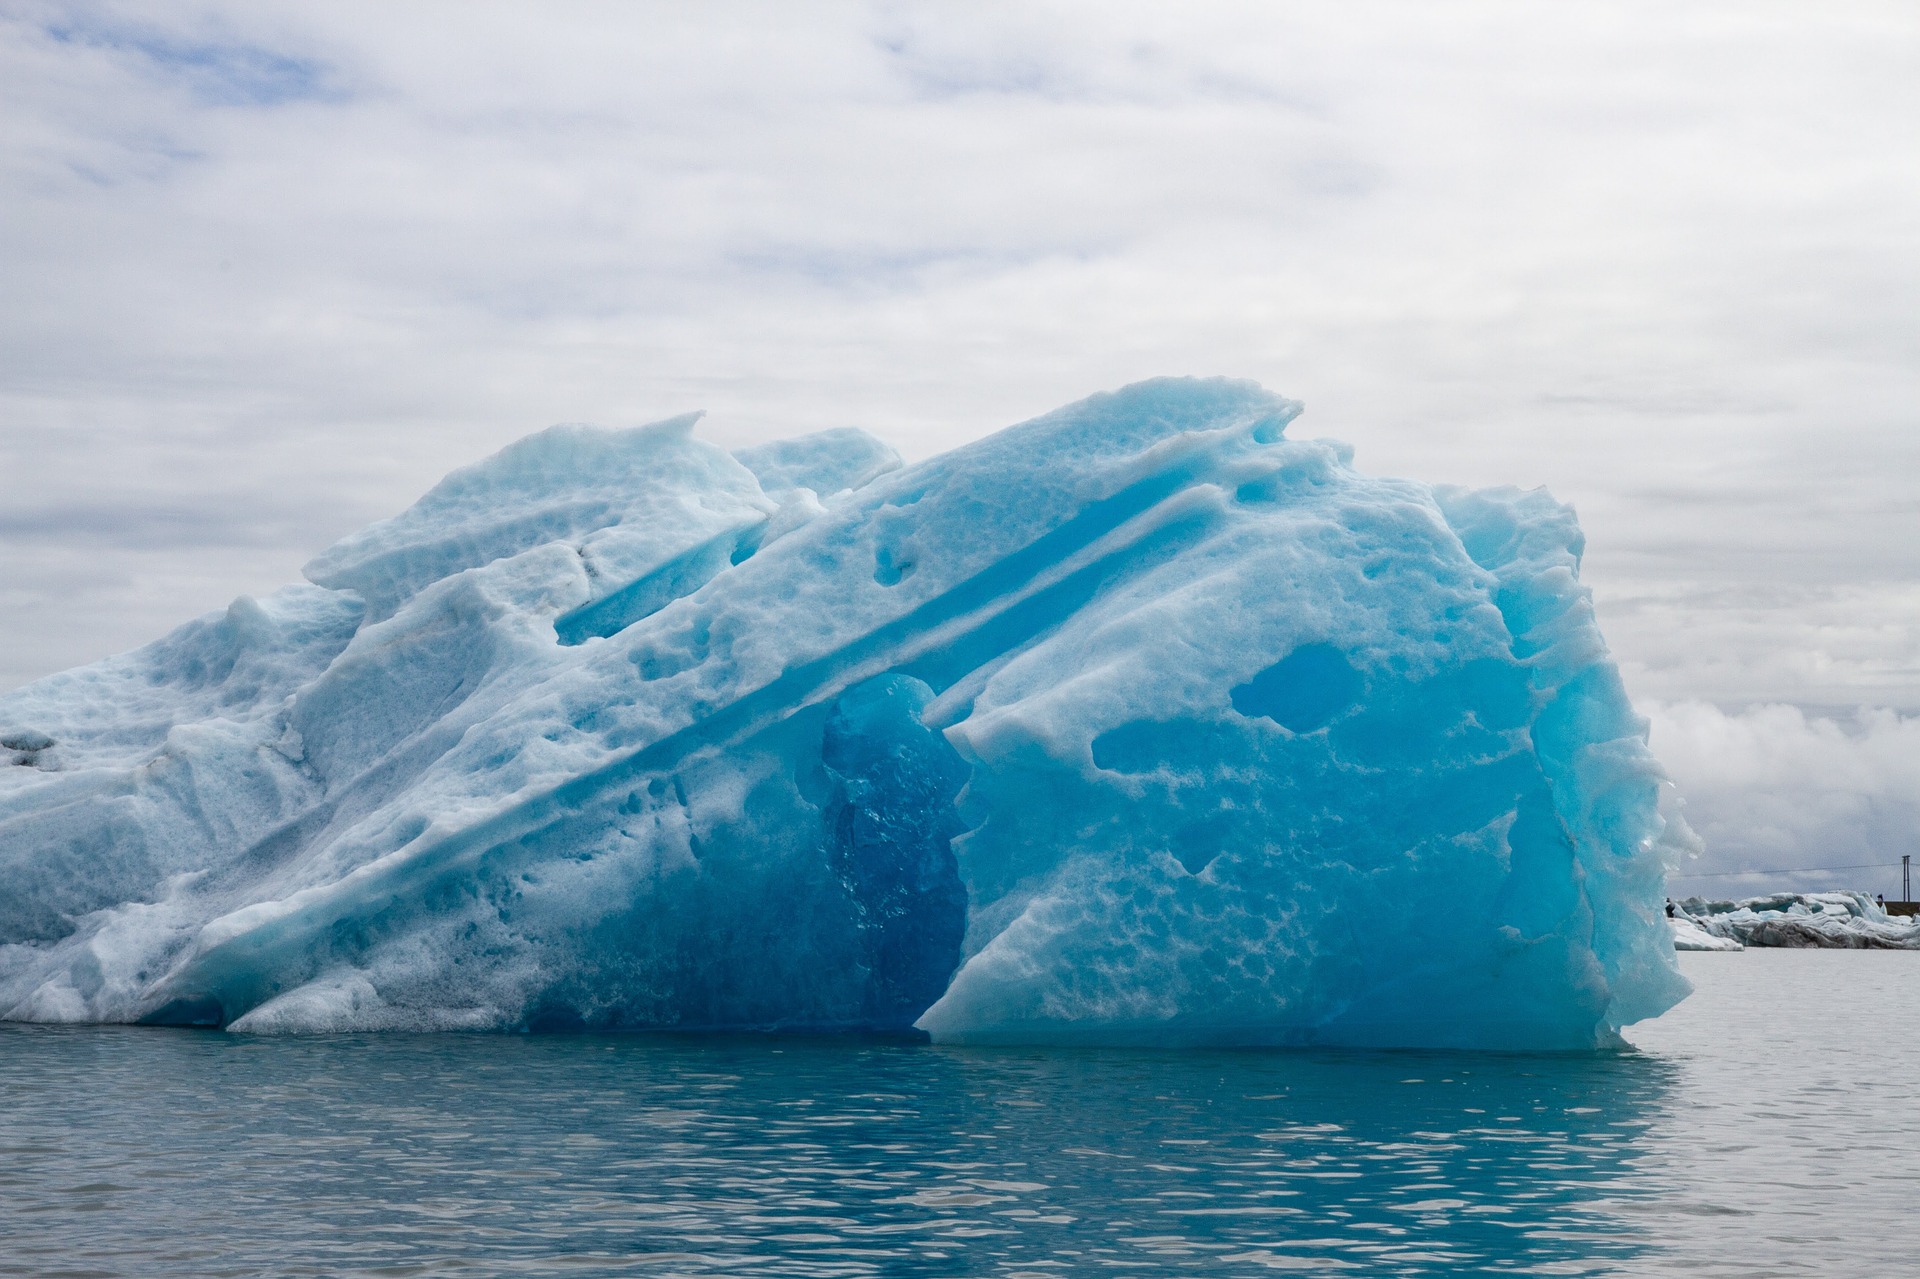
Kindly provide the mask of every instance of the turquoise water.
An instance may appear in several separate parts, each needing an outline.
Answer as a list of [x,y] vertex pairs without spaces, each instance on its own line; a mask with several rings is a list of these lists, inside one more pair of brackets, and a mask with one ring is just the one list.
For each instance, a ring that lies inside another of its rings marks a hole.
[[449,1036],[276,1039],[151,1029],[0,1026],[0,1275],[592,1275],[866,1276],[1605,1274],[1771,1275],[1890,1274],[1911,1263],[1920,1157],[1912,1036],[1920,1024],[1920,954],[1752,951],[1682,957],[1699,993],[1619,1054],[1581,1056],[1373,1053],[962,1051],[875,1041]]

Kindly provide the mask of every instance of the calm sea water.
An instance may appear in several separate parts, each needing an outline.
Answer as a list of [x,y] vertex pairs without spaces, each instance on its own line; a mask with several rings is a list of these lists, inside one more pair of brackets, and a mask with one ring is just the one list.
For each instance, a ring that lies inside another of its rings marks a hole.
[[139,1029],[0,1027],[0,1275],[1248,1276],[1315,1270],[1359,1276],[1517,1273],[1727,1276],[1915,1273],[1920,1203],[1920,954],[1755,951],[1682,957],[1699,992],[1620,1054],[1583,1056],[1372,1053],[961,1051],[895,1043],[746,1039],[434,1036],[278,1039]]

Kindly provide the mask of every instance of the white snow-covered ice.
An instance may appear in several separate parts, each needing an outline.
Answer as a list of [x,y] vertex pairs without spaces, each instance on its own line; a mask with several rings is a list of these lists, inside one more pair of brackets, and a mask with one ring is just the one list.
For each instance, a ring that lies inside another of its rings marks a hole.
[[1744,945],[1730,936],[1723,936],[1708,932],[1693,918],[1681,913],[1668,917],[1675,950],[1680,951],[1707,952],[1732,952],[1745,950]]
[[1794,948],[1877,949],[1920,949],[1920,920],[1893,916],[1865,893],[1844,891],[1806,894],[1786,893],[1735,900],[1717,900],[1693,897],[1676,903],[1672,924],[1677,949],[1740,949],[1746,946]]
[[695,437],[693,416],[638,429],[552,428],[448,477],[410,509],[323,552],[300,584],[198,620],[140,651],[48,678],[0,699],[0,1017],[225,1025],[235,1030],[919,1027],[938,1040],[1591,1047],[1684,995],[1663,910],[1664,863],[1692,837],[1661,811],[1662,780],[1576,578],[1583,541],[1572,512],[1542,491],[1452,489],[1359,474],[1341,444],[1286,438],[1298,406],[1245,382],[1167,378],[1100,395],[912,467],[868,435],[847,429],[730,454]]

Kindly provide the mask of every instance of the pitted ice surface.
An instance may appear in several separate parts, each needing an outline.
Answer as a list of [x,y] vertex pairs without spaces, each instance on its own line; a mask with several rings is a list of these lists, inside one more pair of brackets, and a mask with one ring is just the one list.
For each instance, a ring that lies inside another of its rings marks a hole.
[[409,510],[322,553],[301,585],[191,623],[147,648],[0,696],[0,1018],[225,1025],[236,1030],[738,1028],[922,1030],[940,1041],[1596,1048],[1684,995],[1662,906],[1665,862],[1692,837],[1659,803],[1663,782],[1577,580],[1582,538],[1572,512],[1541,491],[1448,489],[1361,474],[1341,444],[1287,438],[1299,406],[1243,381],[1162,379],[1100,395],[911,467],[866,434],[843,430],[729,454],[694,437],[690,417],[632,431],[555,427],[451,476]]

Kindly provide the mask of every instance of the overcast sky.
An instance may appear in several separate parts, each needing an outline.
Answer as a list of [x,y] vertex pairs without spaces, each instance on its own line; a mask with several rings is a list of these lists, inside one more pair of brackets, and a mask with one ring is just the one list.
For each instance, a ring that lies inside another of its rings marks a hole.
[[[446,471],[556,420],[628,425],[705,407],[707,436],[729,446],[834,425],[859,425],[922,457],[1100,389],[1167,372],[1248,376],[1309,406],[1292,433],[1353,441],[1362,470],[1473,484],[1546,485],[1581,511],[1602,624],[1722,866],[1828,864],[1848,842],[1895,857],[1916,842],[1920,691],[1920,141],[1920,9],[1900,2],[911,5],[60,4],[0,3],[0,689],[143,642],[240,594],[272,590],[333,539],[404,506]],[[1793,804],[1761,823],[1748,800],[1825,767],[1860,784],[1852,807]]]

